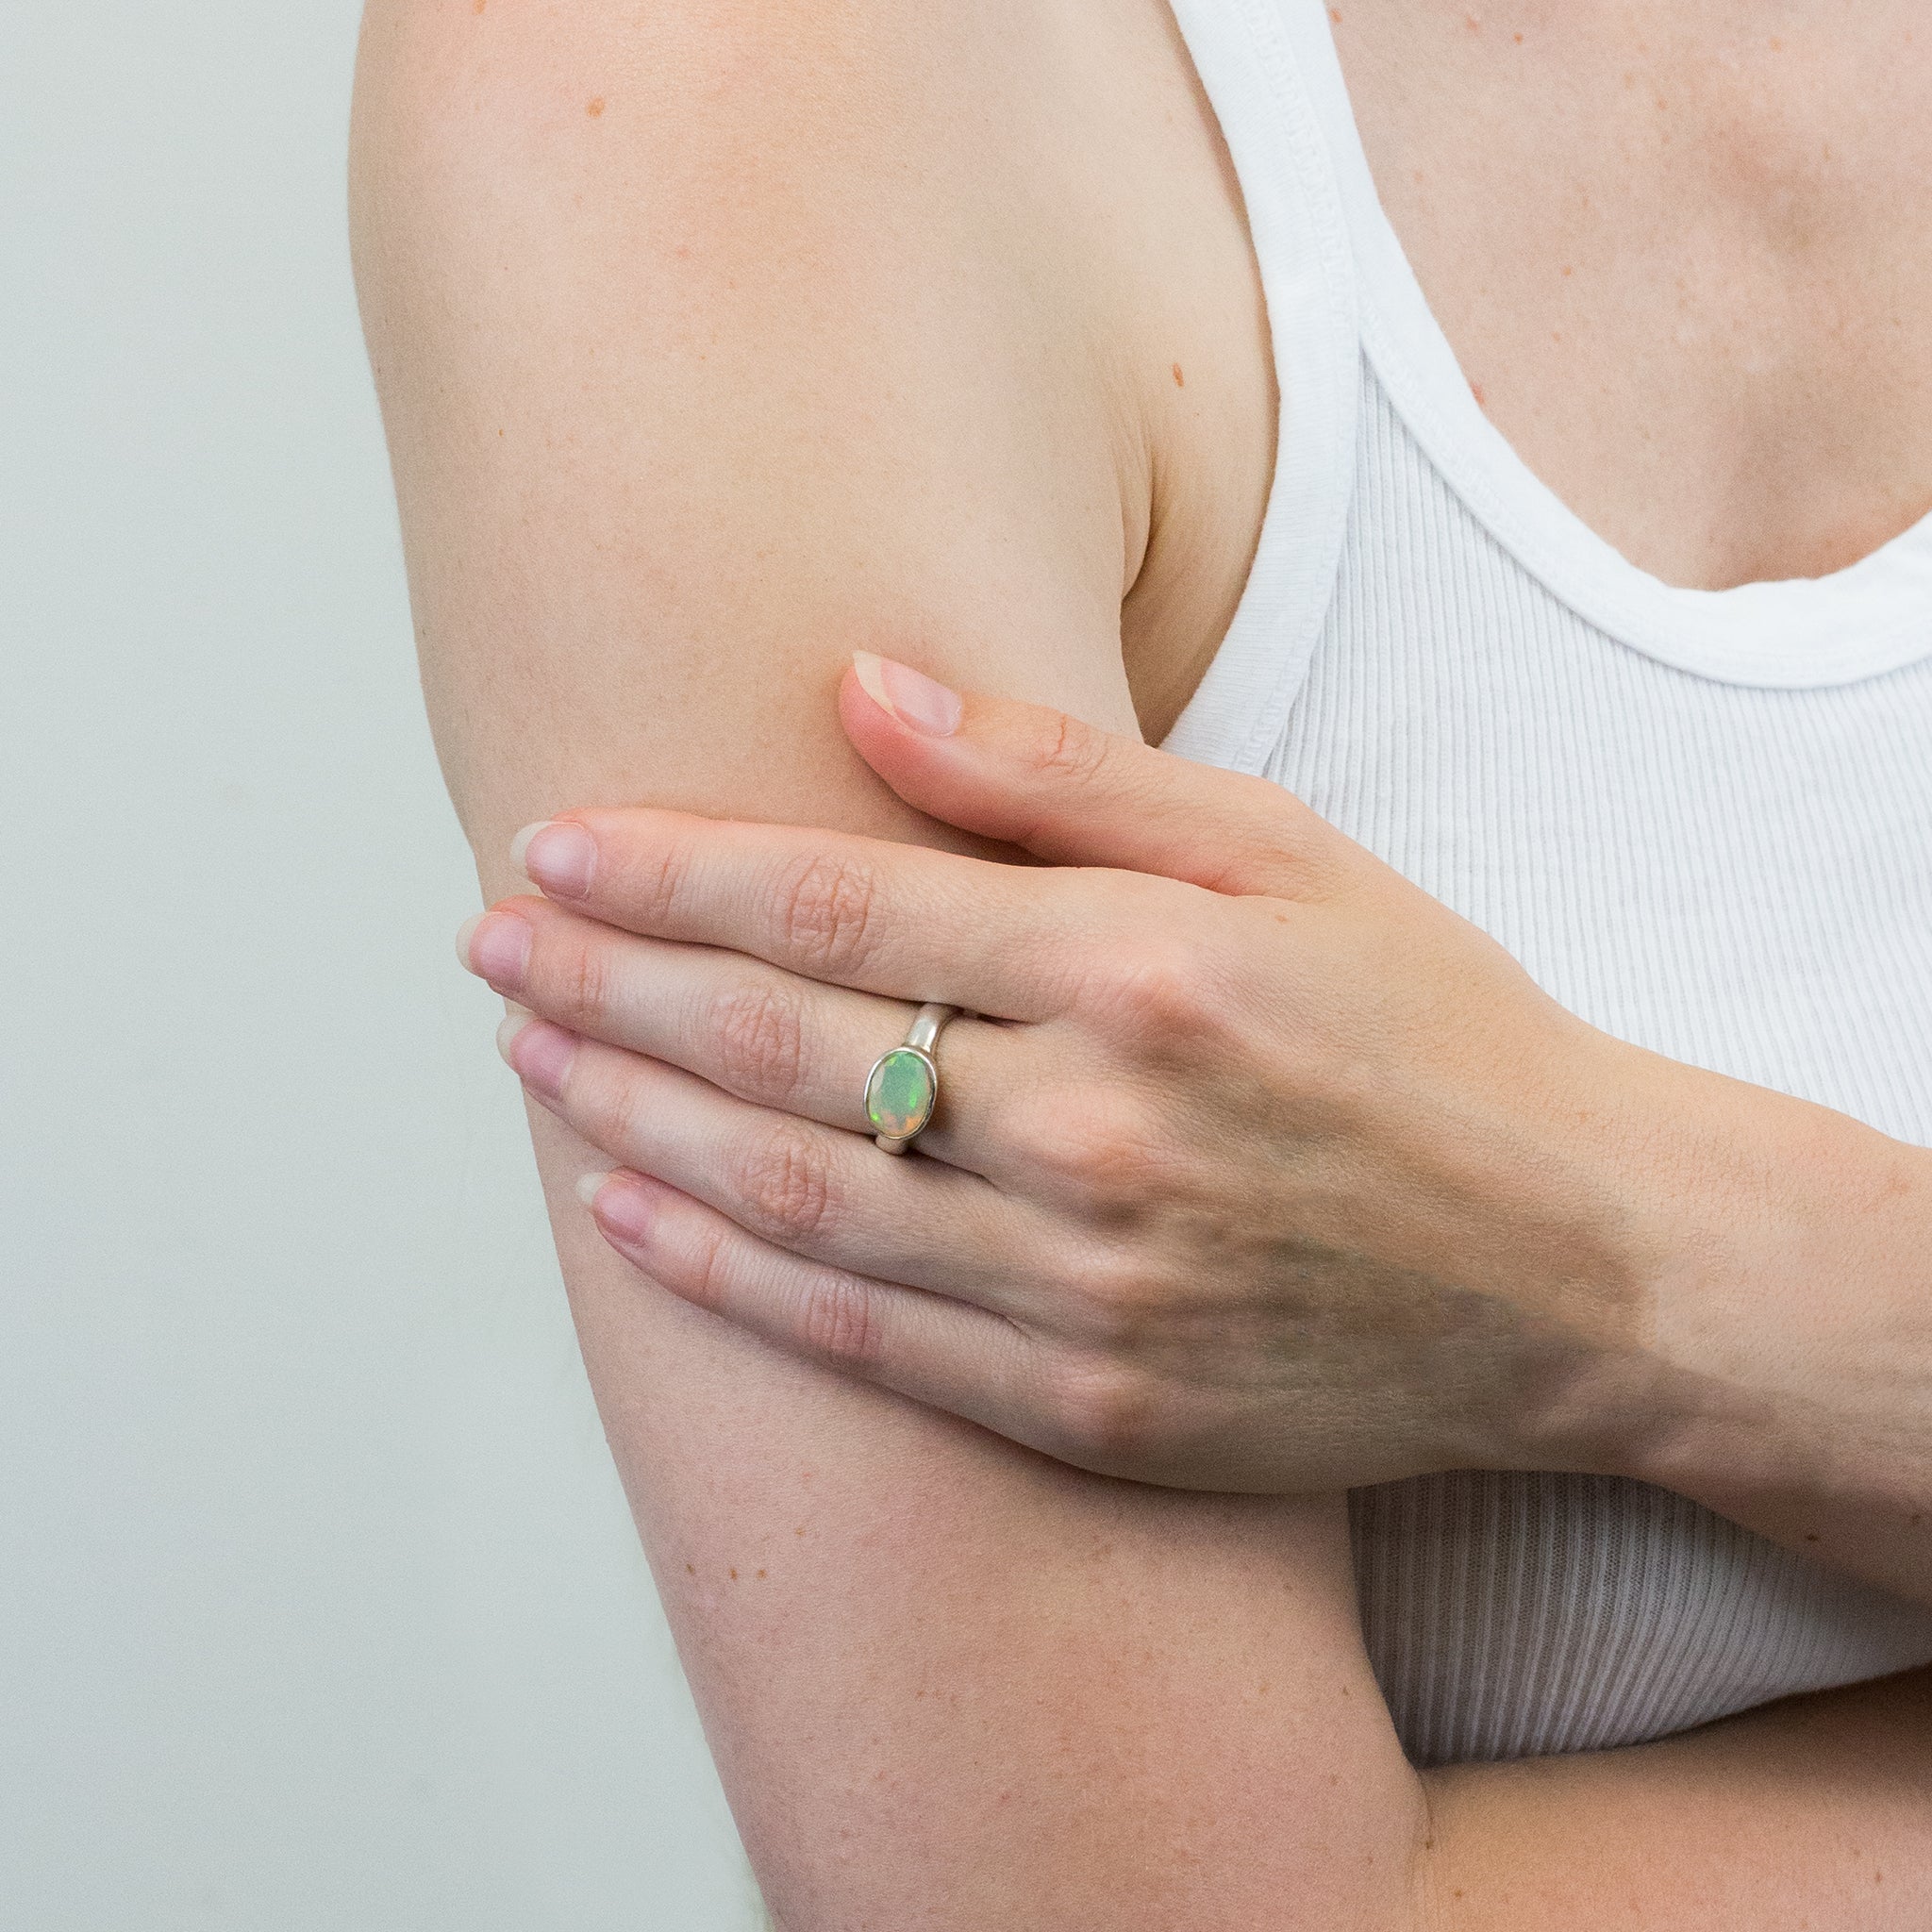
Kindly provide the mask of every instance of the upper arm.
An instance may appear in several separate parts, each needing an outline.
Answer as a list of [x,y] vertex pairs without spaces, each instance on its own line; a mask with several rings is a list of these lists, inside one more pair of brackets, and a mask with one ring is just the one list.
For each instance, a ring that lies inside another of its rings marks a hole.
[[[1118,636],[1123,585],[1133,575],[1135,445],[1055,160],[1054,114],[1015,78],[1055,52],[1013,45],[1052,9],[775,0],[703,5],[379,0],[369,19],[358,87],[355,195],[358,276],[394,458],[428,700],[445,769],[491,893],[513,884],[504,847],[515,825],[568,805],[632,800],[935,838],[861,769],[838,734],[830,698],[853,644],[882,644],[938,672],[1133,728]],[[541,1114],[534,1130],[588,1364],[729,1796],[773,1905],[788,1925],[1381,1924],[1402,1888],[1415,1796],[1357,1641],[1341,1511],[1333,1500],[1226,1499],[1137,1489],[1055,1465],[966,1424],[791,1360],[640,1281],[595,1237],[570,1186],[596,1158]]]
[[1020,182],[1049,205],[1052,189],[1016,155],[1000,170],[973,149],[1039,131],[995,127],[1002,103],[974,98],[993,76],[934,68],[992,56],[962,33],[954,48],[909,6],[524,6],[390,2],[372,10],[359,82],[357,198],[360,286],[395,463],[434,721],[460,811],[483,834],[512,759],[535,781],[532,803],[582,803],[581,788],[710,808],[758,802],[771,817],[871,806],[880,789],[854,782],[824,702],[828,675],[856,643],[908,645],[1132,726],[1117,641],[1124,566],[1119,442],[1127,433],[1048,223],[1012,206]]
[[[834,727],[831,692],[854,643],[883,644],[946,675],[1132,728],[1120,658],[1120,599],[1147,531],[1143,432],[1110,351],[1108,268],[1055,127],[1084,104],[1041,0],[925,8],[909,0],[375,0],[358,84],[355,199],[358,278],[391,441],[432,723],[488,891],[511,887],[510,830],[560,807],[630,800],[938,839],[861,770]],[[1924,1688],[1901,1714],[1879,1689],[1632,1753],[1435,1775],[1432,1837],[1360,1649],[1337,1503],[1183,1494],[1112,1482],[1050,1462],[958,1421],[791,1360],[640,1281],[591,1234],[570,1183],[597,1158],[540,1112],[533,1124],[587,1363],[731,1802],[774,1907],[791,1932],[840,1925],[1395,1928],[1617,1924],[1707,1924],[1714,1898],[1795,1925],[1820,1898],[1859,1925],[1899,1924],[1874,1874],[1924,1862]]]

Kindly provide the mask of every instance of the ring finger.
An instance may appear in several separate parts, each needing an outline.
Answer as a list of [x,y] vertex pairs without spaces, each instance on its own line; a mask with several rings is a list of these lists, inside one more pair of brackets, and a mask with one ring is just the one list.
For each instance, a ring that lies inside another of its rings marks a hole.
[[591,1145],[622,1163],[707,1203],[764,1241],[836,1267],[937,1292],[1019,1319],[1039,1307],[1042,1281],[1059,1246],[1039,1210],[970,1174],[941,1162],[886,1158],[858,1136],[748,1104],[674,1066],[571,1034],[546,1022],[511,1019],[503,1029],[501,1050],[532,1093]]
[[[741,1100],[855,1132],[870,1132],[864,1100],[868,1073],[881,1053],[904,1040],[915,1008],[902,1002],[809,980],[742,954],[625,934],[537,899],[499,905],[466,930],[460,949],[466,964],[504,994],[571,1031],[678,1066]],[[941,1105],[917,1143],[923,1153],[979,1174],[995,1165],[997,1123],[985,1096],[1010,1092],[1018,1066],[1008,1024],[959,1019],[944,1029]]]

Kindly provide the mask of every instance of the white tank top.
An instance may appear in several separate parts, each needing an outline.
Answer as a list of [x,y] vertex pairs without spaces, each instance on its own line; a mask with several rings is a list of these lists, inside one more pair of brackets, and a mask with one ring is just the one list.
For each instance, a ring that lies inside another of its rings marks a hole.
[[[1840,1108],[1906,1141],[1932,1144],[1932,516],[1835,575],[1706,591],[1664,586],[1598,539],[1531,475],[1476,405],[1375,195],[1320,0],[1173,0],[1236,165],[1265,290],[1283,408],[1277,464],[1254,571],[1228,635],[1167,746],[1202,761],[1267,774],[1506,945],[1551,994],[1597,1026],[1659,1053]],[[1861,1586],[1654,1487],[1608,1477],[1459,1473],[1357,1491],[1350,1510],[1367,1645],[1407,1749],[1424,1763],[1596,1748],[1653,1738],[1774,1698],[1932,1661],[1932,1613]]]

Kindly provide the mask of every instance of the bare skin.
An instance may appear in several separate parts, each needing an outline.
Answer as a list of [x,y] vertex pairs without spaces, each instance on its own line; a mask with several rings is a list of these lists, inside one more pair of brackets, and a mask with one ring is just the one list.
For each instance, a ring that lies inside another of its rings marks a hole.
[[[974,848],[891,798],[839,737],[829,699],[853,644],[913,641],[939,675],[1158,737],[1213,652],[1251,553],[1273,444],[1265,335],[1236,196],[1170,22],[1149,5],[670,5],[379,0],[366,32],[356,129],[358,273],[394,455],[432,720],[488,893],[510,890],[513,829],[568,806],[640,801]],[[1923,1689],[1903,1683],[1823,1699],[1630,1754],[1420,1779],[1403,1761],[1360,1650],[1337,1500],[1174,1495],[1067,1469],[941,1414],[793,1360],[645,1282],[597,1238],[571,1188],[596,1153],[540,1112],[534,1129],[587,1362],[741,1829],[778,1921],[792,1932],[867,1926],[1494,1928],[1576,1925],[1905,1928],[1932,1913]]]
[[[859,654],[839,708],[852,744],[908,804],[1047,861],[1031,867],[642,808],[568,813],[519,836],[521,862],[546,896],[504,900],[458,939],[465,963],[525,1010],[500,1041],[529,1091],[625,1169],[589,1197],[606,1236],[651,1278],[776,1341],[1099,1473],[1196,1490],[1289,1494],[1458,1469],[1573,1469],[1666,1483],[1884,1587],[1932,1604],[1932,1156],[1827,1109],[1637,1049],[1567,1013],[1499,946],[1267,779],[1204,767],[1042,708],[947,691],[910,667]],[[959,1008],[945,1036],[947,1104],[918,1137],[919,1160],[884,1161],[863,1137],[868,1068],[927,998]]]
[[1909,0],[1847,9],[1810,0],[1768,7],[1746,0],[1570,6],[1430,0],[1335,0],[1334,32],[1377,189],[1426,295],[1487,412],[1539,477],[1625,557],[1668,583],[1699,588],[1823,575],[1853,563],[1932,508],[1932,22]]

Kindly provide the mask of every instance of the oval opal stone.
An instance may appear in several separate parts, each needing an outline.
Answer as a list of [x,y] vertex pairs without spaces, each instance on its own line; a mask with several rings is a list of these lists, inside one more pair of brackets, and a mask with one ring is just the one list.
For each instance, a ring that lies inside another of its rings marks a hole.
[[874,1132],[894,1139],[907,1139],[920,1131],[930,1118],[936,1098],[936,1080],[931,1062],[916,1049],[903,1046],[888,1052],[874,1066],[867,1085],[865,1102],[869,1121]]

